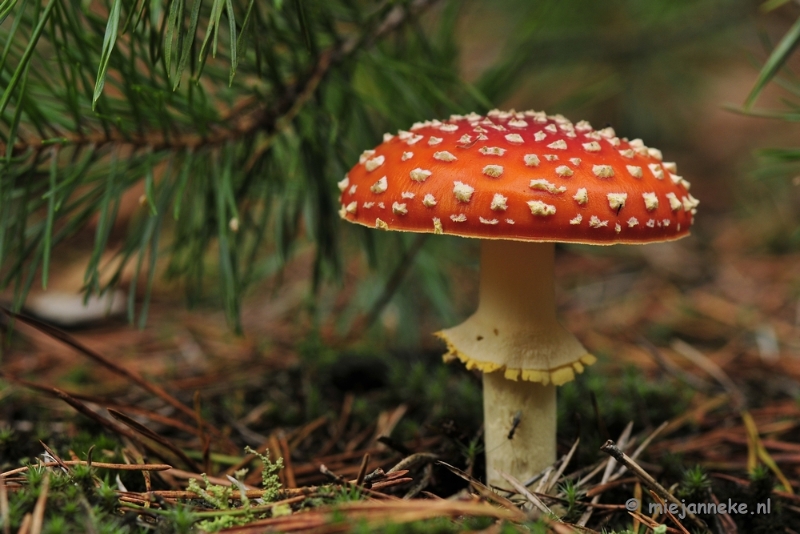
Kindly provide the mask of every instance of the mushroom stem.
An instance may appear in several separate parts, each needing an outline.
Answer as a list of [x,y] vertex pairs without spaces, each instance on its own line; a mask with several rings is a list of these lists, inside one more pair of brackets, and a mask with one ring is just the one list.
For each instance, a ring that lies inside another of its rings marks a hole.
[[446,359],[458,358],[470,368],[477,368],[484,372],[484,410],[487,477],[490,484],[504,486],[504,479],[496,474],[498,470],[522,479],[534,475],[555,461],[556,415],[555,387],[574,379],[575,374],[594,361],[577,339],[563,328],[556,319],[554,287],[554,243],[527,242],[506,240],[482,240],[479,303],[477,311],[460,325],[440,332],[439,336],[447,342],[449,351]]
[[490,315],[499,321],[510,324],[522,322],[528,323],[547,324],[556,322],[554,288],[554,266],[555,244],[551,242],[526,242],[506,240],[481,240],[480,284],[478,313],[482,315]]
[[[556,393],[554,385],[507,379],[502,371],[483,373],[486,466],[488,483],[504,487],[505,482],[498,471],[522,478],[530,477],[554,462],[556,453]],[[555,243],[522,242],[505,240],[483,240],[481,252],[480,301],[477,314],[494,317],[500,328],[522,323],[542,333],[564,330],[555,317],[554,275]]]
[[507,482],[498,472],[509,474],[521,479],[527,479],[554,463],[556,458],[556,386],[526,381],[509,381],[499,372],[483,373],[484,425],[484,438],[488,484],[507,488]]

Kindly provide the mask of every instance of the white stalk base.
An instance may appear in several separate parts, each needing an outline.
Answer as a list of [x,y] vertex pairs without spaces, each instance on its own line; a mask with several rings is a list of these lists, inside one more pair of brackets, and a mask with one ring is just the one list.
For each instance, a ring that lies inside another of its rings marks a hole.
[[[509,474],[523,481],[556,462],[556,386],[526,381],[511,381],[504,378],[501,373],[483,373],[483,386],[485,438],[484,437],[488,484],[506,488],[512,487],[497,471]],[[508,438],[513,427],[513,436]]]

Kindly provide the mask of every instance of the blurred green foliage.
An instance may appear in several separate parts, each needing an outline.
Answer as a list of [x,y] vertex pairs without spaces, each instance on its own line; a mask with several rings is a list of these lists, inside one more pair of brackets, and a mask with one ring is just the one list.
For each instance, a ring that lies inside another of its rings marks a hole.
[[[800,249],[800,168],[800,147],[788,145],[761,149],[757,153],[761,162],[753,173],[758,180],[758,184],[745,184],[740,195],[748,200],[740,203],[742,210],[752,217],[758,217],[765,212],[771,212],[776,223],[766,238],[766,249],[773,254],[782,254]],[[742,107],[732,107],[733,111],[776,121],[794,123],[800,121],[800,79],[790,66],[790,61],[800,43],[800,14],[795,22],[774,45],[766,34],[762,34],[762,40],[769,53]],[[771,84],[780,89],[779,108],[758,106],[759,99],[766,88]],[[789,2],[779,0],[768,0],[761,5],[761,11],[768,12],[783,8],[782,12],[791,16],[792,12],[783,6]]]
[[[409,236],[378,234],[338,222],[336,183],[364,149],[378,144],[381,133],[407,127],[416,120],[500,106],[532,107],[615,125],[623,135],[679,144],[702,86],[704,68],[736,53],[729,44],[753,17],[753,4],[744,0],[559,1],[495,0],[290,1],[216,0],[37,2],[0,1],[0,155],[0,286],[14,286],[18,307],[34,282],[46,285],[56,246],[83,231],[95,234],[84,280],[87,292],[100,292],[120,281],[125,263],[135,267],[128,311],[144,325],[159,254],[168,257],[167,277],[181,281],[190,303],[211,301],[222,304],[233,326],[238,327],[241,296],[257,281],[281,268],[296,250],[310,244],[315,249],[314,288],[338,279],[353,253],[364,253],[374,269],[340,320],[344,322],[369,305],[409,244]],[[443,273],[453,252],[472,245],[461,240],[435,240],[424,245],[393,302],[403,317],[427,303],[437,317],[452,318],[451,289]],[[123,193],[141,185],[143,209],[136,211],[116,244],[113,226]],[[100,257],[112,243],[121,259],[108,283],[101,282]],[[325,303],[314,302],[312,314],[326,314]],[[144,301],[136,305],[137,284],[143,284]]]

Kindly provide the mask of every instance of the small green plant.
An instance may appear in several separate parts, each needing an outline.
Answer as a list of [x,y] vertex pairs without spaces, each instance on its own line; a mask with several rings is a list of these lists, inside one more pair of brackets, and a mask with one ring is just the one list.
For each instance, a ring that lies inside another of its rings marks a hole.
[[363,496],[359,487],[349,485],[338,488],[334,495],[333,500],[333,504],[340,504],[362,500]]
[[273,463],[270,459],[268,450],[263,454],[259,453],[250,447],[246,447],[245,451],[250,454],[256,455],[262,463],[262,487],[265,492],[262,500],[266,502],[273,502],[279,498],[281,490],[281,484],[278,474],[284,466],[282,457]]
[[465,459],[468,466],[474,466],[478,455],[484,451],[484,446],[482,436],[477,435],[466,444],[457,441],[456,443]]
[[749,510],[756,510],[759,504],[765,503],[771,499],[775,501],[771,509],[770,516],[776,517],[782,512],[782,507],[778,500],[773,498],[772,492],[776,483],[776,478],[769,468],[759,463],[750,475],[751,482],[743,501],[747,502]]
[[94,478],[95,476],[94,471],[89,465],[79,464],[72,467],[72,477],[75,483],[84,490],[88,490],[94,483]]
[[696,466],[685,471],[677,493],[679,497],[691,502],[702,502],[707,499],[708,491],[711,487],[711,481],[705,471],[701,466]]
[[[201,496],[206,502],[215,508],[221,510],[225,510],[229,509],[233,490],[231,486],[225,486],[211,483],[204,472],[201,476],[205,484],[204,488],[200,486],[197,480],[193,478],[189,479],[187,490]],[[247,497],[243,495],[242,500],[243,503],[247,501]]]
[[25,474],[25,484],[23,489],[9,493],[8,525],[11,531],[19,531],[26,514],[32,514],[38,498],[46,491],[47,497],[41,532],[54,534],[64,532],[111,532],[125,534],[139,531],[123,516],[119,514],[119,501],[111,484],[106,480],[99,480],[94,469],[86,466],[76,466],[67,473],[57,468],[47,468],[30,464]]
[[[223,529],[246,524],[252,521],[255,515],[251,508],[249,499],[243,491],[241,498],[241,507],[236,510],[240,513],[233,514],[219,513],[210,518],[201,521],[196,525],[205,532],[216,532]],[[231,511],[232,486],[225,486],[211,483],[206,474],[201,474],[206,488],[201,487],[195,478],[190,479],[187,489],[201,496],[204,500],[218,511],[222,512]]]
[[[211,483],[206,474],[201,474],[204,484],[203,488],[195,478],[190,479],[187,489],[196,494],[213,507],[216,513],[210,513],[210,517],[199,522],[197,526],[206,532],[216,532],[225,528],[247,524],[258,518],[266,516],[268,511],[260,511],[254,508],[246,494],[246,488],[241,480],[248,470],[243,469],[236,472],[236,478],[229,477],[233,485],[227,486]],[[274,462],[269,459],[269,450],[262,454],[247,446],[244,451],[259,458],[263,465],[262,470],[262,485],[264,493],[258,502],[265,503],[277,501],[280,497],[281,486],[278,474],[283,467],[283,462],[280,458]],[[292,510],[285,507],[277,507],[271,510],[273,516],[290,514]],[[239,502],[241,506],[233,507],[233,497],[234,485],[240,490]]]
[[195,524],[198,522],[199,517],[190,507],[182,505],[177,505],[165,510],[162,516],[161,527],[157,532],[168,532],[171,534],[188,534],[194,531]]
[[578,502],[585,492],[584,492],[577,487],[574,481],[570,479],[563,484],[559,486],[559,492],[563,494],[566,501],[567,506],[565,515],[562,519],[567,522],[573,522],[579,518],[583,511],[581,506]]

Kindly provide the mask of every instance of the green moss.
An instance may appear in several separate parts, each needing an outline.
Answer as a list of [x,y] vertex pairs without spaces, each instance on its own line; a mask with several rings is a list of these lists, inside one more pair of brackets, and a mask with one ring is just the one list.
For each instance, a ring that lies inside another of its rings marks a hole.
[[585,496],[585,491],[582,490],[576,487],[575,481],[571,480],[567,480],[564,484],[560,485],[559,490],[567,501],[566,514],[561,518],[566,522],[573,523],[577,521],[583,513],[584,507],[577,502]]
[[[639,369],[631,366],[624,369],[621,376],[609,377],[592,368],[558,390],[558,422],[559,434],[570,440],[580,436],[579,460],[585,464],[594,461],[598,449],[606,439],[616,439],[629,422],[634,421],[634,430],[653,427],[682,413],[688,406],[692,393],[668,380],[653,381],[646,378]],[[599,415],[595,411],[592,396],[596,399]],[[682,475],[682,466],[677,476]]]
[[262,465],[262,489],[266,490],[262,499],[267,502],[272,502],[276,500],[280,497],[281,486],[278,474],[280,470],[284,467],[282,457],[274,462],[270,460],[268,450],[263,454],[257,452],[249,447],[244,448],[247,453],[256,455],[261,461]]
[[123,534],[145,532],[144,528],[128,521],[118,513],[118,499],[112,487],[105,480],[97,486],[93,484],[86,484],[84,480],[97,476],[91,468],[80,471],[76,477],[73,469],[69,474],[57,469],[31,466],[25,474],[25,484],[22,489],[9,493],[9,525],[14,532],[19,529],[25,515],[33,512],[36,502],[43,490],[43,485],[46,477],[49,483],[42,532],[54,534],[65,532],[111,532]]
[[685,471],[680,485],[677,491],[677,496],[689,502],[694,502],[696,503],[703,502],[708,499],[708,492],[711,487],[711,481],[705,471],[701,466],[696,466]]

